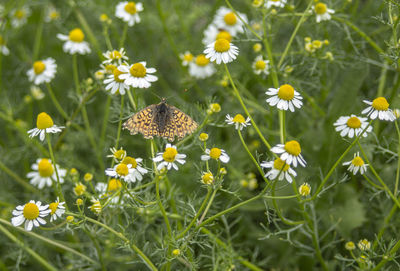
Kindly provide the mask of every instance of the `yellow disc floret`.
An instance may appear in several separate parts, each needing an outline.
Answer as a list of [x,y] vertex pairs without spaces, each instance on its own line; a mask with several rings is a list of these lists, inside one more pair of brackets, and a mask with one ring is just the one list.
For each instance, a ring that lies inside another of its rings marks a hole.
[[55,213],[58,207],[59,203],[60,202],[54,202],[49,204],[49,208],[51,211],[51,215]]
[[231,12],[227,13],[224,17],[224,20],[227,25],[235,25],[237,21],[237,17],[236,16],[233,12]]
[[121,176],[125,176],[129,174],[129,169],[127,165],[122,163],[120,163],[116,168],[116,173]]
[[83,41],[85,36],[81,29],[80,28],[76,28],[72,30],[69,33],[69,38],[71,41],[79,43]]
[[131,164],[132,166],[132,168],[136,168],[137,166],[137,162],[135,158],[128,156],[126,156],[122,161],[121,163],[126,164],[126,165]]
[[171,147],[167,147],[165,151],[162,156],[163,156],[163,159],[167,162],[171,162],[175,161],[175,158],[178,153],[176,149]]
[[217,159],[221,156],[222,152],[221,149],[217,148],[213,148],[210,150],[210,154],[209,154],[211,158],[216,159]]
[[233,118],[233,122],[238,123],[245,123],[245,118],[242,116],[244,115],[238,114]]
[[285,163],[286,162],[279,158],[278,158],[274,160],[274,168],[278,170],[282,170],[284,172],[288,170],[289,169],[289,165]]
[[40,74],[45,70],[46,66],[42,61],[35,61],[33,64],[33,68],[34,72],[36,75]]
[[216,39],[225,39],[229,41],[229,43],[232,39],[232,37],[228,31],[223,31],[225,30],[221,31],[217,34]]
[[221,39],[217,39],[214,45],[214,47],[215,51],[220,53],[227,52],[230,48],[230,44],[228,40],[219,38]]
[[291,85],[287,84],[281,85],[278,91],[278,97],[281,99],[289,101],[289,100],[293,99],[294,95],[294,89]]
[[145,77],[146,73],[146,69],[143,64],[139,63],[134,63],[130,69],[130,72],[132,76],[137,77]]
[[53,175],[54,171],[53,165],[51,163],[48,159],[41,159],[38,164],[38,171],[40,176],[43,177],[49,177]]
[[353,129],[360,128],[361,126],[361,120],[360,122],[359,118],[355,117],[350,117],[347,122],[347,126],[351,128],[355,128]]
[[135,2],[128,2],[125,6],[124,8],[126,12],[132,15],[136,13],[137,11]]
[[316,13],[316,14],[321,15],[326,13],[327,12],[327,8],[326,4],[322,3],[317,3],[314,8]]
[[255,64],[256,71],[257,70],[264,70],[266,66],[266,64],[264,60],[258,60]]
[[117,179],[113,178],[109,181],[108,186],[107,190],[109,191],[109,192],[118,190],[119,189],[122,187],[122,182]]
[[123,75],[123,72],[116,68],[113,70],[114,80],[114,81],[120,83],[124,82],[124,79],[120,79],[119,77],[122,73]]
[[196,64],[199,66],[205,66],[209,64],[210,60],[207,58],[206,58],[204,54],[201,54],[197,56],[196,59]]
[[357,156],[352,160],[352,164],[355,166],[363,166],[364,164],[364,162],[362,158],[358,156]]
[[293,140],[292,141],[288,141],[285,145],[284,148],[288,153],[292,155],[297,156],[301,153],[301,149],[300,145],[297,141]]
[[31,220],[32,220],[36,219],[39,215],[39,210],[38,206],[34,203],[31,202],[26,204],[25,205],[23,209],[23,215],[26,219]]
[[202,177],[202,182],[207,185],[212,184],[214,180],[213,174],[211,172],[207,172],[203,174]]
[[43,112],[39,114],[37,118],[37,128],[40,129],[44,129],[52,127],[54,124],[52,119],[47,113]]
[[379,111],[384,111],[388,110],[389,106],[389,104],[385,98],[383,97],[379,97],[375,99],[374,98],[372,105],[373,108]]

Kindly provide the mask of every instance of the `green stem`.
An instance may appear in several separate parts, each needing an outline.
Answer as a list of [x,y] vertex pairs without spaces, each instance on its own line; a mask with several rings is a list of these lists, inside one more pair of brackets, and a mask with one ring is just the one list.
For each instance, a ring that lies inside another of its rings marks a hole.
[[129,24],[125,23],[121,37],[120,41],[119,42],[119,48],[121,48],[125,45],[124,44],[127,34],[128,29],[128,25]]
[[43,28],[44,21],[43,20],[43,15],[44,11],[41,11],[39,17],[39,21],[38,25],[36,29],[36,33],[35,38],[33,50],[33,61],[36,61],[38,58],[40,46],[41,38],[42,38]]
[[50,136],[47,134],[46,133],[46,138],[48,145],[50,155],[52,162],[53,167],[56,174],[56,179],[57,183],[56,185],[57,189],[57,193],[60,199],[60,202],[65,202],[66,208],[68,211],[68,207],[64,197],[62,191],[58,170],[55,158],[53,152],[51,144]]
[[67,114],[63,109],[55,96],[51,86],[50,83],[46,83],[47,88],[49,92],[51,99],[54,105],[58,111],[63,117],[67,122],[69,120],[69,116]]
[[268,40],[267,31],[266,17],[266,13],[267,12],[263,11],[263,17],[262,21],[263,25],[264,35],[263,41],[266,52],[269,60],[269,64],[271,68],[270,71],[271,77],[275,88],[279,88],[279,82],[277,73],[278,71],[274,64],[274,60],[270,45]]
[[374,271],[381,270],[381,268],[385,265],[387,261],[392,260],[395,254],[400,247],[400,240],[398,240],[392,249],[389,251],[388,255],[383,255],[382,260],[371,270]]
[[25,180],[20,177],[10,169],[4,164],[0,160],[0,170],[4,171],[5,173],[11,177],[21,185],[25,187],[28,190],[36,194],[40,194],[42,192],[40,191],[26,182]]
[[126,92],[127,92],[128,96],[129,99],[134,111],[136,112],[137,110],[138,105],[137,104],[137,99],[134,97],[136,97],[135,93],[135,89],[132,89],[133,95],[132,94],[129,88]]
[[105,142],[105,137],[107,129],[109,118],[110,107],[112,99],[111,95],[108,95],[104,111],[104,114],[102,126],[100,138],[100,145],[103,150]]
[[280,130],[280,136],[281,144],[285,144],[286,133],[285,122],[285,111],[283,110],[279,110],[279,114]]
[[102,270],[105,271],[106,269],[101,251],[101,249],[96,238],[91,234],[89,230],[88,230],[84,225],[83,230],[88,236],[92,241],[96,250],[101,267]]
[[116,148],[114,149],[118,149],[121,132],[122,122],[123,109],[124,103],[124,95],[121,95],[120,113],[119,118],[119,122],[118,126],[116,142],[114,147]]
[[367,181],[369,183],[374,187],[381,190],[384,190],[384,187],[380,186],[376,184],[371,180],[370,180],[366,174],[363,174],[363,176]]
[[113,47],[109,36],[108,29],[109,27],[107,23],[104,23],[103,26],[103,35],[105,39],[106,43],[107,49],[111,51],[112,49],[113,51]]
[[396,206],[398,205],[394,204],[391,210],[387,216],[385,217],[384,222],[374,242],[372,247],[372,251],[376,251],[375,250],[378,245],[379,241],[382,237],[385,231],[387,226],[388,226],[391,219],[396,212],[398,207]]
[[171,239],[172,237],[172,230],[166,212],[164,208],[160,197],[159,185],[160,179],[163,177],[159,175],[155,177],[156,183],[156,195],[157,203],[164,219],[166,226],[169,238]]
[[205,210],[204,211],[200,219],[197,224],[201,224],[205,217],[208,212],[208,211],[211,206],[213,202],[217,192],[219,189],[220,188],[215,188],[211,196],[210,200],[209,200]]
[[396,172],[396,176],[394,192],[395,193],[393,193],[396,197],[398,193],[399,180],[400,174],[400,130],[398,126],[397,121],[395,121],[396,133],[397,131],[398,139],[398,163]]
[[[180,60],[179,53],[171,35],[169,31],[169,27],[167,26],[165,16],[163,12],[163,9],[161,5],[161,1],[159,0],[157,0],[156,3],[157,10],[162,24],[163,29],[167,38],[171,48],[175,55],[179,62]],[[178,66],[181,67],[181,65]]]

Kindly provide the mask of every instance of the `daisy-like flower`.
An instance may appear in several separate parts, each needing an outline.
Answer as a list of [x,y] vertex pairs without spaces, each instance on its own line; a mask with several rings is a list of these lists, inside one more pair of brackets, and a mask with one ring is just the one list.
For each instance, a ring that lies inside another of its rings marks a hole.
[[49,83],[55,76],[57,66],[54,59],[52,58],[47,58],[47,59],[40,61],[36,61],[33,63],[33,67],[29,70],[28,70],[27,74],[29,78],[29,81],[33,82],[36,86],[44,82]]
[[93,198],[91,199],[92,205],[87,208],[91,210],[91,211],[97,215],[99,215],[100,214],[102,210],[102,206],[99,200],[100,199]]
[[264,60],[262,56],[260,55],[256,57],[252,65],[253,70],[255,74],[259,75],[259,74],[263,73],[266,75],[270,74],[269,73],[269,60]]
[[51,211],[52,210],[48,209],[49,205],[42,205],[41,201],[34,202],[36,201],[32,200],[24,205],[20,205],[15,208],[12,213],[14,217],[11,220],[12,225],[16,227],[19,226],[25,222],[25,230],[30,231],[32,230],[33,226],[38,227],[42,224],[43,226],[47,222],[42,218],[48,216]]
[[148,171],[148,170],[142,167],[142,163],[143,159],[141,158],[135,158],[128,156],[126,156],[122,161],[121,163],[132,166],[130,168],[132,171],[124,180],[127,182],[135,183],[137,179],[139,181],[140,181],[144,178],[141,176],[149,172]]
[[301,95],[296,91],[294,89],[291,85],[287,84],[284,84],[277,89],[273,88],[269,88],[266,94],[270,96],[272,96],[265,101],[271,106],[277,106],[278,109],[287,111],[288,109],[292,112],[296,111],[295,110],[295,106],[297,108],[301,108],[303,104],[301,100],[303,99]]
[[4,55],[9,55],[9,50],[7,46],[6,47],[6,43],[2,35],[0,35],[0,53]]
[[80,28],[75,28],[69,32],[69,35],[57,34],[57,38],[65,42],[63,46],[63,50],[67,53],[72,54],[78,53],[82,55],[87,54],[91,52],[89,45],[84,39],[85,36],[83,32]]
[[199,79],[203,79],[212,76],[216,71],[213,65],[208,58],[206,58],[204,54],[201,54],[196,57],[195,61],[192,61],[189,65],[189,74],[193,77]]
[[166,146],[165,150],[166,151],[157,153],[156,157],[152,159],[155,162],[160,162],[157,167],[157,170],[160,170],[166,167],[168,171],[172,168],[173,168],[178,171],[178,165],[174,162],[176,162],[183,165],[186,161],[184,159],[186,158],[186,154],[181,154],[177,152],[177,147],[168,143]]
[[206,161],[212,158],[212,159],[219,160],[224,163],[228,163],[230,159],[230,158],[227,153],[222,149],[213,147],[210,151],[210,149],[206,149],[205,152],[206,153],[205,155],[201,155],[201,159],[202,161]]
[[179,55],[180,59],[182,60],[182,64],[183,66],[187,66],[192,62],[194,57],[193,54],[192,54],[188,51],[187,51],[184,53]]
[[264,4],[267,9],[272,8],[270,7],[275,7],[280,8],[284,7],[287,1],[288,0],[266,0],[265,4]]
[[[117,179],[113,178],[107,183],[102,183],[104,182],[98,183],[96,185],[95,190],[99,193],[100,199],[102,199],[112,195],[116,192],[121,189],[122,185],[121,181]],[[123,204],[123,199],[120,199],[120,195],[118,193],[118,195],[112,198],[109,205],[115,207],[117,203]]]
[[363,239],[359,241],[357,245],[359,249],[363,251],[368,250],[371,248],[371,244],[367,239]]
[[11,16],[11,25],[15,28],[17,28],[23,25],[27,22],[27,19],[31,13],[31,10],[27,7],[25,6],[19,9],[15,9],[10,12]]
[[201,177],[201,182],[204,184],[209,185],[213,183],[214,181],[214,177],[212,173],[210,172],[204,172]]
[[218,28],[227,30],[231,35],[236,36],[237,33],[242,33],[244,32],[243,25],[244,25],[242,21],[248,22],[247,17],[245,14],[237,12],[237,13],[240,17],[243,20],[240,20],[234,12],[230,9],[226,7],[221,7],[217,10],[213,23]]
[[304,196],[308,196],[310,194],[311,190],[311,186],[306,182],[304,183],[300,186],[298,190],[300,195]]
[[[37,186],[40,190],[46,186],[51,187],[53,183],[57,180],[57,178],[54,166],[50,160],[45,158],[41,158],[36,160],[36,162],[30,167],[35,171],[30,172],[26,175],[32,185]],[[64,178],[67,174],[67,170],[61,168],[56,164],[55,166],[59,175],[59,179],[60,183],[64,183]]]
[[218,39],[214,42],[206,46],[206,48],[204,51],[205,57],[210,59],[210,61],[214,62],[215,60],[216,64],[218,64],[225,63],[225,64],[233,61],[237,56],[239,52],[239,49],[227,40],[225,38],[222,38]]
[[132,26],[136,23],[140,23],[140,18],[138,14],[139,12],[143,11],[143,7],[142,3],[138,2],[136,3],[132,1],[131,2],[125,1],[124,2],[120,2],[116,7],[115,17],[122,19],[124,22],[128,23],[128,26]]
[[64,207],[65,202],[60,202],[58,196],[57,199],[55,202],[49,204],[49,209],[51,210],[50,217],[51,215],[50,222],[57,220],[57,218],[61,218],[62,216],[65,212],[65,205]]
[[80,182],[78,182],[75,186],[73,190],[75,194],[75,195],[79,196],[83,195],[86,191],[86,186],[84,185]]
[[47,113],[43,112],[39,114],[38,113],[36,125],[37,123],[37,128],[32,129],[27,132],[31,138],[37,136],[38,134],[41,141],[45,140],[45,135],[49,133],[56,133],[61,132],[61,130],[65,127],[61,126],[55,126],[52,119]]
[[350,161],[346,162],[343,163],[344,166],[350,165],[347,170],[353,173],[353,175],[356,175],[359,170],[361,174],[364,174],[367,170],[367,168],[368,164],[365,164],[363,160],[359,155],[359,152],[358,152],[354,154],[354,158]]
[[[340,136],[344,137],[348,136],[350,138],[356,137],[361,134],[362,131],[369,125],[367,121],[367,118],[357,117],[357,116],[353,114],[350,116],[343,116],[338,119],[333,125],[336,126],[335,130],[339,132],[340,130]],[[372,126],[369,126],[365,132],[363,133],[363,137],[367,137],[368,133],[372,131]]]
[[156,68],[146,68],[146,62],[140,62],[134,64],[130,66],[122,65],[118,67],[118,70],[122,72],[118,79],[122,79],[126,85],[131,86],[135,88],[148,88],[151,86],[151,82],[154,82],[158,80],[156,76],[151,74],[156,72]]
[[121,147],[118,151],[117,149],[113,147],[114,148],[110,148],[111,155],[107,155],[107,157],[111,157],[115,160],[114,161],[118,163],[125,158],[127,154],[125,150]]
[[130,164],[119,163],[112,168],[109,168],[105,170],[105,174],[108,176],[118,178],[125,180],[127,177],[127,179],[131,178],[128,176],[133,173],[134,169],[132,169],[132,165]]
[[278,176],[279,174],[279,180],[287,179],[285,180],[291,184],[293,180],[291,176],[297,176],[296,172],[286,163],[282,159],[278,158],[273,161],[264,161],[259,165],[263,168],[267,168],[271,169],[265,174],[265,177],[271,180],[275,180]]
[[121,95],[125,95],[127,89],[128,91],[129,87],[126,83],[125,85],[125,80],[120,78],[120,75],[125,74],[117,68],[114,68],[114,69],[111,75],[107,76],[107,77],[103,82],[106,86],[105,85],[105,90],[110,91],[112,95],[117,93]]
[[348,242],[346,242],[345,247],[345,249],[350,251],[355,249],[355,245],[354,242],[350,241]]
[[227,31],[222,29],[216,28],[218,27],[213,24],[210,24],[203,33],[204,35],[204,37],[202,41],[203,44],[206,45],[210,44],[220,38],[223,38],[229,41],[230,43],[232,40],[232,35]]
[[362,110],[362,114],[366,114],[370,119],[374,119],[378,118],[381,120],[393,121],[397,118],[391,109],[389,109],[389,104],[385,98],[383,97],[378,97],[371,102],[366,100],[363,102],[369,105],[366,109]]
[[125,49],[123,48],[122,47],[119,51],[115,50],[105,52],[103,55],[106,59],[101,63],[106,64],[115,63],[119,65],[121,65],[123,61],[127,61],[128,59],[128,57],[126,55]]
[[271,147],[271,152],[278,154],[282,154],[279,157],[289,165],[294,165],[292,166],[297,167],[298,162],[301,166],[305,167],[306,166],[306,162],[302,156],[301,153],[301,147],[300,145],[297,141],[293,140],[289,141],[284,144],[278,144],[272,148]]
[[60,14],[54,6],[50,5],[47,10],[47,12],[45,16],[44,21],[48,23],[59,19],[60,18]]
[[314,11],[316,15],[316,22],[319,23],[322,21],[330,20],[331,18],[331,14],[333,14],[336,12],[332,9],[329,9],[325,3],[320,2],[311,8],[314,10]]
[[240,130],[244,129],[243,128],[251,125],[249,116],[246,120],[243,116],[244,115],[238,114],[234,117],[231,117],[228,113],[226,116],[226,123],[230,125],[235,125],[235,129]]

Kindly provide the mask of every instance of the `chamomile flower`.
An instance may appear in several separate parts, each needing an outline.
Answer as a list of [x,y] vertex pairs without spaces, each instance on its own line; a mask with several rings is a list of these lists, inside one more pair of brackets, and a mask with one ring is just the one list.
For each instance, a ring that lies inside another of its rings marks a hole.
[[253,70],[255,74],[259,75],[259,74],[263,73],[266,75],[270,74],[269,73],[269,60],[264,60],[262,56],[263,55],[260,55],[256,57],[252,65]]
[[244,115],[238,114],[234,116],[236,117],[232,117],[228,114],[227,113],[225,122],[230,125],[235,125],[235,129],[240,130],[244,129],[243,128],[251,125],[249,116],[246,120],[243,116]]
[[202,161],[206,161],[212,158],[213,159],[218,160],[224,163],[228,163],[230,159],[230,158],[227,153],[222,149],[213,147],[211,150],[207,148],[205,151],[206,154],[205,155],[201,155],[201,159]]
[[[109,184],[101,182],[96,184],[95,189],[98,192],[100,199],[103,199],[113,195],[115,193],[122,188],[122,184],[120,180],[113,178],[107,183]],[[110,201],[110,206],[115,207],[119,202],[119,204],[123,204],[123,199],[120,199],[120,194],[118,193],[117,195],[113,197]]]
[[38,85],[45,82],[48,83],[55,77],[56,70],[57,66],[54,59],[52,58],[47,58],[47,59],[40,61],[34,61],[33,66],[27,73],[29,80],[30,81],[34,83],[36,85]]
[[44,21],[48,23],[59,19],[60,18],[60,14],[56,8],[54,6],[50,5],[47,10],[44,20]]
[[92,205],[87,208],[91,210],[91,211],[97,215],[99,215],[100,214],[102,210],[102,206],[99,199],[97,199],[93,197],[91,200],[92,204]]
[[31,138],[37,136],[38,134],[41,141],[45,140],[45,135],[49,133],[59,133],[65,127],[61,126],[54,125],[52,118],[47,114],[47,113],[43,112],[39,114],[38,113],[36,125],[37,123],[37,128],[32,129],[27,132]]
[[230,9],[226,7],[221,7],[217,10],[213,23],[218,28],[227,30],[231,35],[236,36],[237,33],[242,33],[244,32],[243,25],[244,25],[242,21],[248,22],[247,17],[245,14],[237,12],[237,13],[240,17],[243,20],[240,20],[236,14]]
[[119,77],[119,79],[122,79],[126,85],[131,86],[135,88],[148,88],[151,86],[151,82],[154,82],[158,80],[156,76],[151,74],[156,72],[156,68],[146,68],[146,62],[140,62],[134,64],[130,66],[122,65],[118,67],[118,70],[123,73]]
[[192,61],[189,65],[189,74],[193,77],[199,79],[203,79],[212,76],[216,71],[213,64],[212,64],[208,58],[206,58],[204,54],[201,54],[196,57],[195,61]]
[[188,51],[187,51],[184,53],[179,55],[180,59],[182,60],[182,64],[183,66],[187,66],[192,62],[194,58],[193,54],[192,54]]
[[83,32],[80,28],[75,28],[69,32],[69,35],[57,34],[57,38],[65,42],[63,46],[63,50],[67,53],[72,54],[78,53],[82,55],[87,54],[91,52],[91,50],[88,43],[84,40],[85,36]]
[[25,222],[25,230],[30,231],[32,230],[33,226],[38,227],[42,224],[43,226],[47,222],[42,218],[48,216],[51,211],[48,207],[50,205],[42,205],[41,201],[34,202],[36,201],[32,200],[24,205],[20,205],[15,208],[12,213],[14,217],[11,220],[12,225],[16,227],[19,226]]
[[206,46],[206,48],[204,51],[205,57],[209,59],[213,62],[215,61],[217,65],[218,64],[225,63],[225,64],[233,61],[237,56],[239,52],[239,49],[227,40],[225,38],[222,38],[218,39],[214,42]]
[[6,41],[5,41],[3,36],[1,34],[0,37],[0,53],[6,56],[7,54],[8,56],[10,52],[9,51],[8,47],[6,45]]
[[116,7],[115,17],[116,15],[116,17],[121,19],[129,25],[127,26],[132,26],[136,23],[140,23],[140,18],[138,14],[139,12],[143,11],[143,7],[142,3],[138,2],[136,3],[132,1],[130,2],[126,1],[122,1],[124,2],[119,2]]
[[60,202],[58,196],[57,199],[55,202],[49,204],[49,208],[51,211],[50,216],[50,222],[52,222],[58,218],[61,218],[62,216],[65,212],[65,205],[64,207],[65,202]]
[[203,172],[202,176],[201,177],[201,181],[203,184],[210,185],[214,182],[214,177],[212,173],[208,171],[209,172]]
[[266,0],[265,4],[264,4],[267,9],[272,8],[270,7],[275,7],[280,8],[284,7],[287,1],[288,0]]
[[304,167],[306,166],[306,162],[301,154],[301,147],[300,145],[296,140],[289,141],[284,144],[278,144],[272,148],[271,147],[271,152],[278,154],[282,154],[279,157],[289,165],[294,165],[292,166],[297,167],[297,163]]
[[105,170],[105,174],[108,176],[125,180],[125,178],[129,179],[130,182],[130,177],[129,175],[133,173],[134,169],[132,169],[132,165],[130,164],[119,163],[112,168],[109,168]]
[[128,91],[129,87],[125,82],[125,79],[120,79],[120,75],[124,74],[122,71],[115,67],[112,73],[112,74],[107,76],[107,77],[103,82],[106,86],[105,85],[105,90],[110,91],[112,95],[117,93],[121,95],[125,95],[127,89]]
[[120,65],[124,62],[122,61],[127,61],[128,59],[128,57],[126,55],[125,49],[123,48],[122,47],[119,51],[115,50],[105,52],[103,55],[106,59],[101,63],[105,64],[109,64],[114,63]]
[[366,109],[362,110],[362,114],[366,114],[370,119],[374,119],[378,118],[381,120],[393,121],[397,118],[391,109],[389,109],[389,104],[385,98],[383,97],[378,97],[371,102],[366,100],[363,102],[369,105]]
[[[357,116],[353,114],[350,116],[343,116],[338,119],[333,125],[336,126],[335,129],[336,131],[340,132],[340,136],[344,137],[348,136],[350,138],[356,137],[361,134],[362,131],[369,125],[367,121],[367,118],[357,117]],[[368,133],[372,131],[372,126],[369,126],[365,132],[363,133],[363,137],[367,137]]]
[[23,25],[27,22],[27,19],[31,13],[31,10],[27,7],[25,6],[18,9],[15,9],[10,12],[11,18],[11,25],[15,28],[17,28]]
[[354,154],[354,158],[350,161],[343,163],[344,166],[350,165],[347,170],[353,173],[353,175],[356,175],[359,170],[361,174],[364,174],[367,170],[367,168],[368,164],[365,164],[363,160],[359,155],[359,152],[358,152]]
[[125,158],[127,154],[126,152],[121,146],[119,150],[117,150],[117,149],[113,147],[114,148],[110,148],[111,153],[112,153],[111,155],[107,155],[107,157],[111,157],[113,158],[115,162],[119,163],[121,161]]
[[204,35],[204,37],[202,41],[203,44],[206,45],[210,44],[220,38],[223,38],[229,41],[230,43],[232,40],[232,35],[227,31],[222,29],[216,28],[218,27],[213,24],[210,24],[203,33]]
[[301,100],[303,99],[301,95],[290,85],[288,84],[284,84],[277,89],[273,88],[269,88],[266,94],[270,96],[272,96],[265,101],[271,106],[277,106],[278,109],[287,111],[288,109],[292,112],[296,111],[295,110],[295,106],[297,108],[301,108],[303,104]]
[[333,14],[336,12],[332,9],[329,9],[325,3],[319,2],[314,6],[312,8],[316,15],[316,22],[319,23],[322,21],[330,20],[331,18],[331,14]]
[[276,179],[279,174],[279,180],[287,179],[286,180],[287,182],[292,183],[293,179],[292,180],[292,176],[296,177],[297,175],[295,171],[286,163],[282,159],[278,158],[273,161],[264,161],[259,165],[263,168],[267,168],[270,169],[265,175],[265,177],[271,180],[272,180]]
[[127,182],[135,183],[137,179],[139,181],[140,181],[144,178],[141,176],[149,172],[148,171],[148,170],[142,167],[142,163],[143,159],[141,158],[135,158],[128,156],[127,156],[120,162],[129,166],[130,165],[131,166],[130,169],[132,170],[128,176],[126,176],[124,180]]
[[55,167],[50,159],[42,158],[36,159],[36,163],[32,164],[31,169],[35,171],[27,173],[26,177],[30,179],[30,183],[40,189],[44,188],[46,186],[51,187],[54,181],[55,183],[57,179],[55,168],[56,167],[58,174],[60,183],[64,183],[64,178],[67,174],[67,170],[61,168],[56,163]]
[[371,243],[366,239],[362,239],[361,241],[360,239],[357,245],[360,250],[365,251],[370,249],[371,247]]
[[311,186],[306,182],[304,183],[300,186],[298,190],[300,195],[304,196],[305,197],[309,195],[311,191]]
[[181,154],[177,152],[177,149],[175,145],[172,145],[168,143],[165,148],[165,150],[166,151],[157,153],[156,157],[152,158],[154,162],[160,162],[157,167],[157,170],[160,170],[166,167],[168,171],[172,168],[173,168],[178,171],[178,165],[174,162],[176,162],[183,165],[185,162],[186,154]]

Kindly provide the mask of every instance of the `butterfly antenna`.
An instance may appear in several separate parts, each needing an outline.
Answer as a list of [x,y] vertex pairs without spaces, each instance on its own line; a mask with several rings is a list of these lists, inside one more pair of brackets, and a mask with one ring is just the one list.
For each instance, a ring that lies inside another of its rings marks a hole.
[[162,97],[161,97],[152,91],[151,90],[151,94],[152,94],[161,100],[162,100]]

